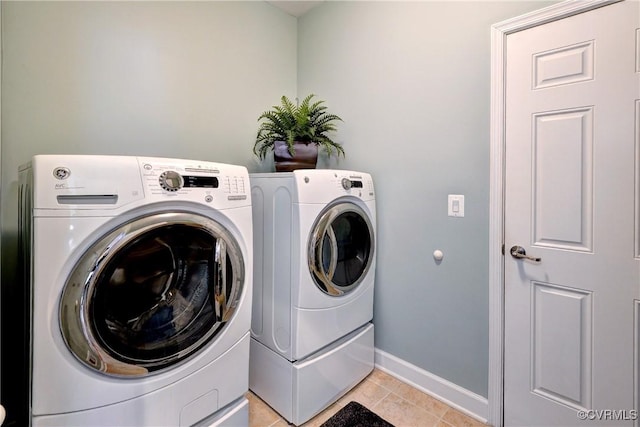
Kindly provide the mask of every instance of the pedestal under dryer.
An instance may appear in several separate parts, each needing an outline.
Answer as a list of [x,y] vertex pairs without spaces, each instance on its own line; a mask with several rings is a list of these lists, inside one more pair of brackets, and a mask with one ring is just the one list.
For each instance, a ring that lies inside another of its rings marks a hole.
[[373,323],[373,298],[375,275],[376,233],[376,216],[373,180],[369,174],[353,171],[305,169],[287,173],[251,174],[254,233],[254,295],[250,365],[250,388],[291,423],[302,424],[339,398],[372,371],[374,362]]

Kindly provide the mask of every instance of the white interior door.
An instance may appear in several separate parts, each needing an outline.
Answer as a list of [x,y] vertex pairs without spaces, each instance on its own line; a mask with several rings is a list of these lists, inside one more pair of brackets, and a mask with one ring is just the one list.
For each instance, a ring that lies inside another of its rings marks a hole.
[[[640,186],[637,155],[640,142],[640,12],[638,1],[625,1],[508,35],[506,51],[505,288],[504,424],[510,426],[633,425],[637,406],[638,355],[634,353],[639,329],[636,314],[640,295],[640,241],[638,214]],[[528,255],[542,260],[516,259],[510,253],[513,246],[520,246]]]

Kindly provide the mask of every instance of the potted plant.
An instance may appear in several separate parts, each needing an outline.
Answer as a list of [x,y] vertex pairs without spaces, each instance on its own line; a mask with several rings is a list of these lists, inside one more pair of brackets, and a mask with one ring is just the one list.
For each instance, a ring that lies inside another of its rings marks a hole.
[[341,144],[335,142],[326,134],[336,130],[335,121],[343,121],[337,115],[328,113],[323,101],[312,101],[314,94],[309,94],[298,106],[285,96],[281,96],[281,105],[274,105],[271,110],[263,112],[258,119],[260,123],[253,151],[256,156],[263,160],[270,151],[274,152],[275,167],[277,172],[316,167],[319,145],[330,156],[335,153],[338,157],[345,154]]

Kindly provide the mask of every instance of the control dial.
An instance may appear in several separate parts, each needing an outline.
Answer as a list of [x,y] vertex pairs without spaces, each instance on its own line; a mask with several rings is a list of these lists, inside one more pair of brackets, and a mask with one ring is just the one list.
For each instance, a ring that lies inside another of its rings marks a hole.
[[183,180],[182,176],[178,173],[174,171],[165,171],[160,175],[159,180],[160,185],[164,190],[172,192],[178,191],[183,185]]
[[346,190],[347,190],[351,189],[352,185],[352,184],[351,180],[347,178],[343,178],[341,181],[342,187]]

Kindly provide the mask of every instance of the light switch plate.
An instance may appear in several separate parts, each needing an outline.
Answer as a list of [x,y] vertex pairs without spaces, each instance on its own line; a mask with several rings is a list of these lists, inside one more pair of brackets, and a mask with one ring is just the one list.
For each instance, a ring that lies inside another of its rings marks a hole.
[[464,195],[448,195],[448,216],[455,217],[464,217]]

